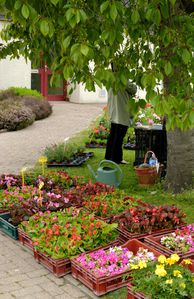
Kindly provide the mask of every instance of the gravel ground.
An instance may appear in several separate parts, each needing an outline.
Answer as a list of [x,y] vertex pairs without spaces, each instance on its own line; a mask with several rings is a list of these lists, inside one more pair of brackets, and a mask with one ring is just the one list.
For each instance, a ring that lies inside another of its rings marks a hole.
[[43,120],[37,121],[31,126],[23,130],[12,132],[0,132],[0,147],[1,151],[0,160],[0,173],[18,173],[23,166],[30,167],[34,165],[44,149],[47,145],[64,141],[65,138],[73,136],[76,133],[88,127],[92,120],[94,120],[102,111],[103,104],[77,104],[66,102],[52,102],[53,112],[51,116]]

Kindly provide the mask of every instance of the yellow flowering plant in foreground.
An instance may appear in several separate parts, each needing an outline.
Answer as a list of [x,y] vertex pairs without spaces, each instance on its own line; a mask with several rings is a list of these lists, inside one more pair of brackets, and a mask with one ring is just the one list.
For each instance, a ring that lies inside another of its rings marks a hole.
[[163,255],[159,256],[157,261],[146,264],[146,267],[135,270],[131,275],[133,277],[132,284],[134,285],[133,290],[144,293],[146,296],[146,298],[157,299],[174,299],[185,298],[190,299],[194,297],[194,274],[186,267],[192,263],[188,258],[179,263],[180,258],[177,254],[173,254],[167,258]]

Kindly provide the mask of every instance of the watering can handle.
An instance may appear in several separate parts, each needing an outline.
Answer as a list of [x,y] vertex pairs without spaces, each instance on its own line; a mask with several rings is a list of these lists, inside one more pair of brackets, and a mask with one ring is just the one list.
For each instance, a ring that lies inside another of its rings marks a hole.
[[117,185],[118,186],[119,186],[122,180],[123,176],[122,171],[118,164],[113,161],[109,160],[102,160],[99,165],[99,167],[103,165],[104,164],[113,164],[111,165],[115,166],[116,170],[117,168],[119,172],[119,181]]

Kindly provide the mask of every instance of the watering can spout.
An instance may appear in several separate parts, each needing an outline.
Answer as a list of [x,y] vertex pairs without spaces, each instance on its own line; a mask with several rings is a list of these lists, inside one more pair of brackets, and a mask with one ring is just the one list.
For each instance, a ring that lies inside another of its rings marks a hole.
[[91,166],[92,165],[87,164],[87,166],[89,170],[95,179],[97,179],[97,176],[93,170]]

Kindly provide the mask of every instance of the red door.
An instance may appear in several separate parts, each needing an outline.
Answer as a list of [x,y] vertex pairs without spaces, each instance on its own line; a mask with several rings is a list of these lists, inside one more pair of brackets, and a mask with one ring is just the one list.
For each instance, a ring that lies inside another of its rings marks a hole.
[[67,94],[67,82],[65,81],[61,81],[60,86],[54,87],[50,85],[50,80],[52,73],[50,69],[45,65],[44,67],[38,69],[32,70],[31,77],[31,88],[39,91],[45,97],[50,101],[68,101]]

